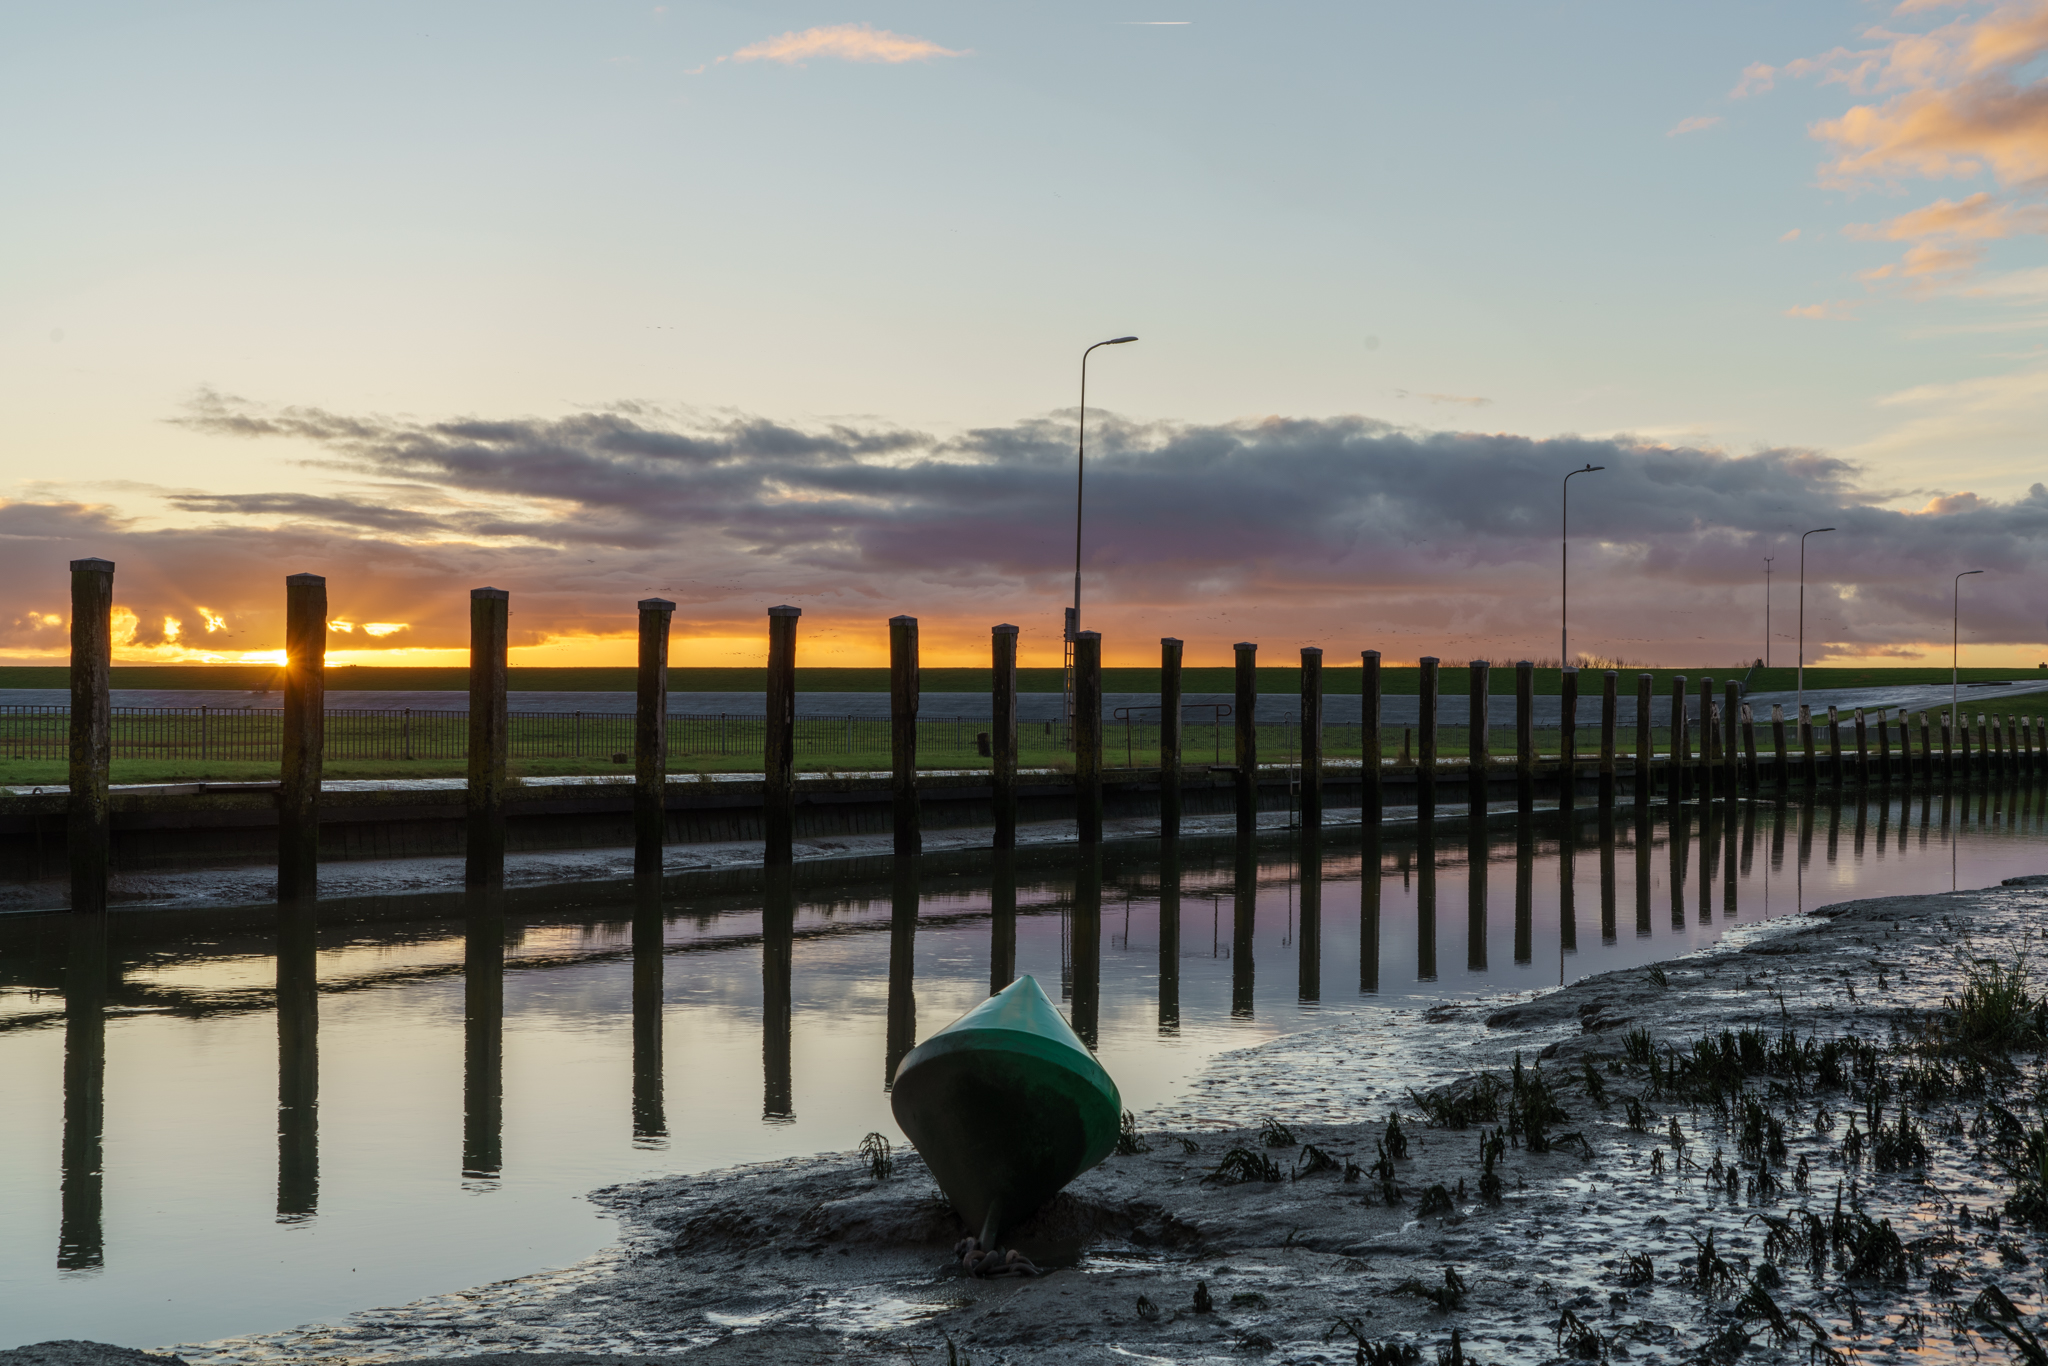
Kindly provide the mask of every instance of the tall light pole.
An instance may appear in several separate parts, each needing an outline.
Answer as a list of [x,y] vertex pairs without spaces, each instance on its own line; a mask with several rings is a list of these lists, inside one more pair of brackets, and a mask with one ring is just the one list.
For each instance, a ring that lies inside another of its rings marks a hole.
[[1810,530],[1802,534],[1800,545],[1799,629],[1797,689],[1798,704],[1803,705],[1803,626],[1805,547],[1806,538],[1810,535],[1833,531],[1837,529],[1831,527]]
[[1124,336],[1096,343],[1084,349],[1081,361],[1079,428],[1077,439],[1076,546],[1074,581],[1074,604],[1068,617],[1064,632],[1066,647],[1065,659],[1066,709],[1069,728],[1073,723],[1073,648],[1080,626],[1083,497],[1085,470],[1085,427],[1087,362],[1089,354],[1099,347],[1125,344],[1137,341],[1137,336]]
[[1764,665],[1767,670],[1770,666],[1771,634],[1771,581],[1773,557],[1764,557],[1766,569],[1766,653],[1764,657]]
[[1951,725],[1958,725],[1959,687],[1959,600],[1960,578],[1985,572],[1981,570],[1971,570],[1958,573],[1952,583],[1953,598],[1952,609],[1952,690]]
[[1568,472],[1562,481],[1561,508],[1561,647],[1560,668],[1570,668],[1571,662],[1568,645],[1568,499],[1569,479],[1577,474],[1602,471],[1606,468],[1588,463],[1582,468]]

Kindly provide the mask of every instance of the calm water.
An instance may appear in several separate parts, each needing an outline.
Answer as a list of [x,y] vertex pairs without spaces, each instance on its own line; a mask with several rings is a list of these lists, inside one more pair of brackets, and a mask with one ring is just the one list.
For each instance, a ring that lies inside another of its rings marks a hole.
[[1689,809],[1639,826],[1625,815],[1607,841],[1589,818],[1568,842],[1556,818],[1422,843],[1390,836],[1368,857],[1357,834],[1326,836],[1305,877],[1297,839],[1187,847],[1176,864],[1113,853],[1092,867],[1070,852],[1011,870],[801,889],[791,899],[707,898],[638,904],[620,888],[555,891],[472,905],[456,899],[322,905],[318,927],[279,932],[274,910],[130,913],[80,925],[45,915],[0,923],[0,1347],[63,1336],[154,1346],[269,1330],[575,1261],[609,1242],[611,1228],[581,1196],[607,1182],[853,1147],[871,1129],[895,1135],[883,1082],[896,1056],[1016,972],[1033,973],[1097,1047],[1133,1110],[1176,1098],[1209,1057],[1346,1014],[1536,987],[1676,955],[1714,940],[1726,926],[1851,897],[1972,887],[2047,868],[2048,793],[2022,789],[1858,807]]

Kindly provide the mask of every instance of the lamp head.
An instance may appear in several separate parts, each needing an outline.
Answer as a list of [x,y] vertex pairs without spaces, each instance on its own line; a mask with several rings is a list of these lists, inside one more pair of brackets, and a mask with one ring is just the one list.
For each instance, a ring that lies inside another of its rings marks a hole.
[[1118,338],[1112,339],[1106,343],[1112,345],[1130,343],[1140,339],[1136,336],[1124,336]]

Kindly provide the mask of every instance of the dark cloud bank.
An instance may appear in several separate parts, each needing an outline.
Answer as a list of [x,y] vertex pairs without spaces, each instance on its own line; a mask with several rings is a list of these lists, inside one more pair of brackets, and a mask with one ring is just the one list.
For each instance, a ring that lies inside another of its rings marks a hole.
[[[1744,455],[1616,440],[1419,432],[1360,417],[1143,425],[1092,417],[1087,496],[1090,619],[1126,659],[1167,633],[1207,649],[1240,637],[1349,650],[1376,643],[1391,654],[1556,653],[1559,480],[1586,462],[1608,467],[1572,483],[1574,647],[1638,659],[1725,664],[1762,652],[1763,557],[1776,555],[1778,636],[1792,631],[1799,531],[1838,526],[1810,546],[1807,639],[1856,652],[1947,636],[1950,574],[1983,567],[1969,592],[1975,640],[2033,643],[2045,633],[2038,573],[2048,547],[2048,487],[2010,503],[1951,497],[1935,513],[1899,513],[1839,458],[1789,448]],[[421,421],[261,407],[209,393],[178,421],[221,438],[274,441],[281,459],[313,460],[358,494],[212,493],[176,497],[192,527],[137,532],[101,508],[16,504],[0,507],[0,564],[12,583],[49,582],[6,615],[57,604],[67,555],[103,552],[123,561],[123,586],[152,611],[214,598],[255,615],[272,611],[275,579],[298,568],[323,569],[367,611],[416,623],[406,643],[460,644],[463,589],[487,581],[514,589],[529,632],[625,629],[633,598],[655,591],[679,600],[686,630],[751,624],[767,604],[792,600],[843,629],[908,610],[965,639],[995,620],[1015,620],[1046,640],[1071,575],[1074,457],[1071,413],[942,438],[870,422],[798,427],[752,417],[708,418],[632,405],[552,419]]]

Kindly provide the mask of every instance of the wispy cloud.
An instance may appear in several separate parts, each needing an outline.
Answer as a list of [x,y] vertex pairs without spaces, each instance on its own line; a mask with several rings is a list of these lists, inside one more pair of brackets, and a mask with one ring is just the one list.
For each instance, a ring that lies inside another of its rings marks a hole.
[[1810,320],[1852,320],[1857,303],[1851,300],[1838,300],[1816,304],[1792,306],[1784,310],[1784,316]]
[[897,64],[968,55],[964,50],[949,50],[930,40],[879,29],[865,23],[816,27],[790,32],[743,47],[717,61],[747,62],[772,61],[787,64],[799,64],[819,58],[865,63]]
[[1687,117],[1666,132],[1666,137],[1674,137],[1711,128],[1723,122],[1723,116],[1715,115],[1697,115]]

